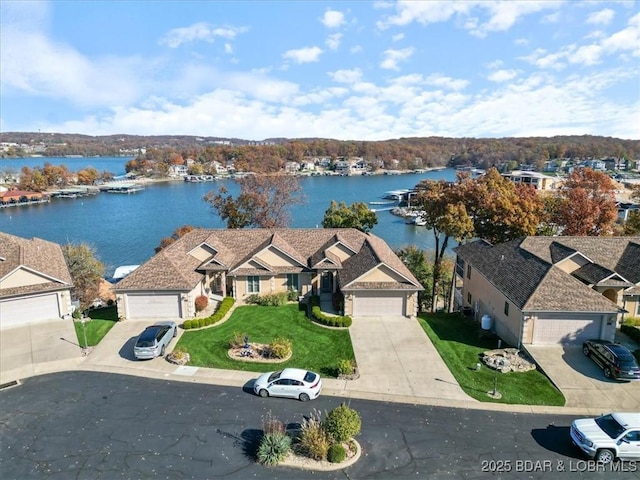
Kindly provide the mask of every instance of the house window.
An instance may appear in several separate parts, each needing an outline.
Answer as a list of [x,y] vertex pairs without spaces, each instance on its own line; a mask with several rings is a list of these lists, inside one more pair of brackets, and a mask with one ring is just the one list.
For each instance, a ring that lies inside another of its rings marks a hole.
[[467,278],[471,279],[471,272],[472,268],[471,265],[468,265],[467,268]]
[[471,305],[472,303],[472,295],[469,291],[467,295],[467,303]]
[[505,301],[504,308],[504,313],[507,317],[509,314],[509,305],[508,301]]
[[247,279],[247,292],[250,293],[259,293],[260,289],[260,280],[259,276],[248,276]]
[[297,274],[287,274],[287,277],[286,286],[288,290],[294,290],[298,291],[299,289],[299,275]]

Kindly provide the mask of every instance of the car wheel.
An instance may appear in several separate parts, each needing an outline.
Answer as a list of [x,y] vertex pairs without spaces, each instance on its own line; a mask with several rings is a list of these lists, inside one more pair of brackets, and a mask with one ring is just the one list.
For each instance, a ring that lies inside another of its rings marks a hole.
[[166,346],[163,345],[161,349],[160,356],[164,357],[165,356]]
[[604,370],[604,374],[606,378],[611,378],[612,374],[611,369],[609,367],[605,367]]
[[263,389],[259,390],[259,396],[264,398],[269,396],[269,394],[267,390],[266,389]]
[[590,351],[588,347],[586,346],[584,346],[583,349],[583,354],[588,357],[590,356]]
[[303,402],[309,401],[310,398],[308,394],[304,393],[303,393],[299,395],[299,400]]
[[595,459],[596,461],[602,464],[607,464],[613,461],[614,459],[614,455],[612,451],[608,449],[602,449],[597,452]]

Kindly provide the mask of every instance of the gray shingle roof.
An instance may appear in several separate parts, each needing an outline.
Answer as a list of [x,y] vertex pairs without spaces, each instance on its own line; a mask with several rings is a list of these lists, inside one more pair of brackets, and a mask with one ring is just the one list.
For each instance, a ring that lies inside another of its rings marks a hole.
[[[325,253],[326,249],[339,241],[357,253],[343,263],[338,275],[339,284],[346,284],[345,279],[354,279],[377,265],[385,264],[407,278],[407,284],[418,290],[423,289],[416,279],[385,242],[372,234],[366,234],[355,229],[222,229],[218,230],[195,229],[161,251],[114,286],[116,291],[139,290],[191,290],[202,280],[203,274],[198,268],[202,265],[208,265],[208,261],[202,262],[188,253],[204,242],[218,252],[213,256],[215,260],[219,254],[224,258],[222,262],[229,270],[234,270],[271,244],[304,266],[288,267],[267,266],[270,271],[280,273],[295,273],[311,269],[314,258],[318,261],[328,258],[339,263],[339,259],[333,255]],[[235,274],[264,275],[265,270],[244,267]]]
[[0,297],[56,290],[63,288],[71,288],[72,280],[60,245],[55,243],[37,238],[28,239],[0,232],[0,279],[4,278],[7,274],[21,267],[28,269],[49,278],[51,281],[36,285],[0,289]]
[[[640,237],[527,237],[493,246],[483,241],[477,241],[454,248],[458,256],[482,274],[521,310],[546,311],[584,311],[617,312],[615,304],[582,282],[595,284],[601,281],[613,285],[617,280],[615,272],[634,283],[640,282]],[[578,269],[571,275],[554,265],[576,252],[594,262]],[[620,286],[628,285],[620,281]]]

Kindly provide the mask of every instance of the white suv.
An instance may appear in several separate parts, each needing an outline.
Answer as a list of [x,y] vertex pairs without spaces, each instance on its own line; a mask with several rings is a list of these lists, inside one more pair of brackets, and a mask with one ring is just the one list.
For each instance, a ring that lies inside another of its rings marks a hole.
[[572,423],[570,434],[572,442],[588,456],[603,464],[609,463],[616,458],[623,460],[640,460],[640,413],[612,413],[595,418],[579,419]]

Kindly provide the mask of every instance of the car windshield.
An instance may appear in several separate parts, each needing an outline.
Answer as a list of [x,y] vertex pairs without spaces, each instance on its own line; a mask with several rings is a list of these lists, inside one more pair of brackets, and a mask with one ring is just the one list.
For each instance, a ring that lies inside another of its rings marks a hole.
[[304,381],[308,383],[313,383],[315,380],[317,376],[315,373],[307,371],[304,377]]
[[280,376],[282,372],[280,371],[272,373],[269,377],[268,380],[269,383],[275,381],[273,380],[277,380]]
[[610,414],[599,417],[594,420],[598,425],[607,435],[613,439],[618,438],[625,430],[623,426],[615,420],[611,414]]

